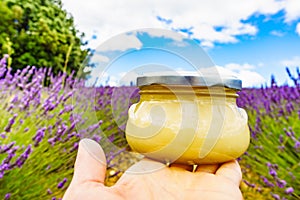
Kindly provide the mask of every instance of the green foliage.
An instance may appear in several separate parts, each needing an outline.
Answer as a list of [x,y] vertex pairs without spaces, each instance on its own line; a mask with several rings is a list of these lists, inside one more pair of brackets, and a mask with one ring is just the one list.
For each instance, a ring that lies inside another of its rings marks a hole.
[[28,65],[34,65],[38,67],[52,67],[55,74],[61,71],[69,73],[74,70],[77,71],[85,58],[88,54],[88,50],[82,50],[81,48],[83,44],[82,40],[84,35],[79,33],[75,28],[73,18],[66,11],[62,9],[62,4],[60,0],[1,0],[0,5],[0,55],[7,54],[11,55],[11,59],[8,64],[8,66],[13,65],[14,70],[26,67]]

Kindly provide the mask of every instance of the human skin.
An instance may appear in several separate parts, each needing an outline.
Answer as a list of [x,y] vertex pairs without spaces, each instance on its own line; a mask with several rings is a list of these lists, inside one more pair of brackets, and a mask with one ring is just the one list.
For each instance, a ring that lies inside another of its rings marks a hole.
[[114,186],[108,187],[104,185],[106,169],[106,159],[102,148],[94,141],[88,139],[84,139],[79,143],[79,147],[74,169],[74,176],[62,200],[86,200],[109,199],[115,200],[124,199],[180,199],[220,200],[238,200],[243,199],[239,186],[242,176],[241,170],[237,161],[232,161],[219,165],[203,165],[199,166],[193,171],[191,166],[175,164],[168,166],[158,162],[148,159],[144,159],[139,162],[128,169]]

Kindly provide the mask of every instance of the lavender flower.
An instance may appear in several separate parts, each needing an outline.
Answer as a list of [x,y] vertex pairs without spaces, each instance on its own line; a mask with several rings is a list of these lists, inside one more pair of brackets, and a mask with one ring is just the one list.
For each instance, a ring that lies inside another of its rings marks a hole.
[[32,151],[32,145],[30,145],[32,144],[28,145],[24,152],[20,155],[16,161],[12,166],[16,166],[20,168],[22,167],[22,166],[25,162],[31,153]]
[[12,125],[15,123],[15,120],[18,115],[16,114],[15,113],[13,117],[9,119],[8,125],[6,126],[4,130],[6,131],[4,132],[10,132],[11,130]]
[[6,200],[10,199],[11,195],[11,193],[7,193],[4,198],[4,200]]
[[281,144],[283,143],[283,135],[280,135],[279,138],[280,145]]
[[71,150],[69,151],[72,152],[78,149],[79,144],[77,143],[79,142],[75,142]]
[[295,143],[294,147],[297,151],[298,150],[300,149],[300,141],[297,140]]
[[275,169],[271,168],[270,170],[269,168],[269,174],[274,177],[278,176],[277,175],[277,173]]
[[277,194],[273,194],[272,192],[271,196],[276,200],[281,200],[280,196]]
[[60,182],[58,183],[57,188],[59,189],[63,188],[64,184],[67,182],[67,178],[65,178]]
[[50,138],[47,140],[50,145],[51,143],[51,146],[54,146],[55,145],[56,139],[54,138]]
[[101,143],[100,142],[102,138],[101,136],[94,134],[96,135],[93,135],[92,139],[96,141],[97,143]]
[[5,163],[1,164],[0,165],[0,180],[3,176],[5,171],[10,169],[8,168],[10,167],[9,164]]
[[[4,67],[5,69],[7,62],[6,64],[8,57],[9,59],[9,55],[8,54],[4,54],[3,58],[0,60],[0,67]],[[0,75],[0,77],[1,77],[1,76]]]
[[287,184],[285,180],[277,180],[276,182],[278,187],[280,188],[284,188],[286,185]]
[[285,193],[288,194],[292,194],[294,191],[293,187],[288,187],[287,189],[286,187]]
[[47,190],[47,194],[49,194],[49,195],[54,193],[48,188]]
[[40,129],[36,132],[36,135],[32,138],[35,143],[34,144],[35,147],[39,145],[38,144],[42,141],[43,137],[44,139],[46,127],[44,127]]
[[266,186],[269,187],[274,187],[274,184],[269,181],[266,177],[262,176],[262,179]]
[[244,180],[242,181],[248,186],[252,188],[255,188],[256,185],[252,183],[248,182],[250,181]]
[[13,142],[12,142],[7,145],[2,146],[0,150],[0,153],[4,153],[11,149],[16,143],[14,140]]
[[5,133],[1,133],[0,136],[1,138],[5,139],[6,138],[6,134]]

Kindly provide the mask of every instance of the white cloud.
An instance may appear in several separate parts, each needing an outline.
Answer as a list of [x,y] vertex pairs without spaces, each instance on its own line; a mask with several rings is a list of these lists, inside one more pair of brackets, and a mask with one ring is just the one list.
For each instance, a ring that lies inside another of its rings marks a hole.
[[259,73],[252,71],[247,70],[243,70],[239,72],[238,76],[242,81],[243,88],[244,87],[253,87],[258,86],[265,85],[266,81],[264,77],[262,77]]
[[253,70],[256,68],[256,67],[247,63],[242,64],[232,63],[228,63],[230,64],[226,64],[222,69],[222,67],[217,69],[222,71],[219,72],[221,73],[225,73],[230,74],[230,73],[235,76],[242,80],[242,83],[243,87],[252,87],[264,85],[266,82],[265,78],[263,76]]
[[282,66],[283,64],[284,68],[285,66],[290,67],[299,67],[300,65],[300,57],[298,56],[294,56],[294,57],[290,59],[284,60],[280,62]]
[[250,64],[246,63],[245,63],[241,65],[241,64],[234,63],[230,63],[225,65],[226,69],[228,69],[234,71],[249,70],[253,69],[256,67]]
[[[218,66],[207,68],[203,68],[198,71],[186,71],[179,68],[175,70],[170,70],[156,71],[143,73],[142,77],[143,76],[155,76],[170,75],[191,76],[208,75],[206,76],[213,75],[219,75],[224,78],[237,78],[242,80],[243,87],[258,87],[262,85],[267,84],[265,78],[258,73],[254,71],[255,66],[246,63],[244,64],[230,63],[224,66]],[[129,72],[121,72],[116,76],[112,76],[106,73],[101,77],[101,84],[104,85],[118,86],[121,85],[129,85],[136,82],[137,77],[141,75],[135,71],[131,71]]]
[[300,37],[300,21],[296,26],[296,32]]
[[91,62],[101,62],[108,63],[110,59],[108,57],[101,54],[98,53],[100,52],[96,52],[92,57]]
[[278,37],[283,37],[284,35],[284,33],[276,30],[274,30],[270,32],[270,34]]
[[284,1],[284,6],[286,14],[285,16],[285,20],[286,22],[290,22],[296,20],[300,18],[300,4],[299,0],[288,0]]
[[[201,44],[205,46],[212,47],[215,42],[224,43],[231,43],[238,42],[237,37],[241,35],[255,35],[258,30],[254,25],[243,21],[256,14],[269,15],[274,14],[283,9],[286,11],[285,20],[289,22],[300,17],[300,5],[299,0],[250,0],[213,0],[209,1],[205,0],[191,0],[188,2],[181,0],[176,1],[170,0],[142,0],[144,1],[136,0],[127,1],[121,0],[105,0],[101,1],[95,0],[63,0],[64,8],[73,14],[79,29],[90,35],[95,32],[99,33],[98,38],[93,43],[99,44],[111,37],[121,33],[137,29],[146,28],[164,28],[180,30],[181,29],[188,29],[187,35],[201,40]],[[158,20],[158,16],[168,20]],[[216,27],[221,27],[221,29],[216,29]],[[154,35],[161,34],[156,32]]]
[[113,40],[107,40],[109,41],[105,42],[97,48],[97,51],[103,52],[108,51],[116,51],[114,50],[124,51],[132,48],[136,49],[140,49],[142,46],[142,44],[140,40],[133,34],[121,34],[111,39]]
[[[184,38],[185,37],[181,34],[175,33],[177,32],[167,31],[163,31],[159,29],[154,29],[148,28],[150,29],[145,29],[145,32],[149,35],[153,37],[161,37],[168,38],[172,39],[176,41],[180,41],[181,42]],[[138,31],[139,33],[143,33],[144,32]]]

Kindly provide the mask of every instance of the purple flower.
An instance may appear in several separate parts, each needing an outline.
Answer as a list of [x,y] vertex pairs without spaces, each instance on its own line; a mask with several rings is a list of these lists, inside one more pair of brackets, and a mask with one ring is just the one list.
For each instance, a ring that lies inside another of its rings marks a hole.
[[68,93],[62,100],[64,102],[73,95],[73,91],[72,91]]
[[51,169],[51,165],[49,165],[44,169],[48,170]]
[[6,126],[4,130],[6,131],[4,132],[10,132],[11,130],[12,125],[15,123],[15,120],[18,115],[16,114],[15,113],[13,117],[9,119],[8,125]]
[[67,178],[65,178],[60,182],[58,183],[57,188],[59,189],[63,188],[64,184],[67,182]]
[[47,195],[48,193],[49,195],[53,193],[48,187],[47,191]]
[[20,169],[22,166],[25,162],[31,153],[32,151],[32,146],[30,143],[22,154],[21,154],[13,165],[14,167],[15,165],[18,166]]
[[285,193],[288,194],[292,194],[294,191],[293,187],[288,187],[287,189],[286,187]]
[[98,135],[94,134],[92,138],[94,140],[98,143],[100,143],[102,137]]
[[12,104],[16,103],[18,100],[18,95],[15,95],[13,99],[11,101]]
[[271,168],[269,170],[269,174],[274,177],[278,176],[277,175],[277,173],[275,169]]
[[71,150],[69,151],[72,152],[78,149],[78,142],[75,142]]
[[99,123],[92,125],[89,127],[88,128],[88,132],[91,133],[95,131],[95,130],[99,128],[100,124],[99,126]]
[[0,171],[4,171],[9,169],[9,164],[5,163],[4,163],[0,165]]
[[262,176],[262,179],[266,186],[269,187],[274,187],[274,184],[269,181],[266,177]]
[[277,194],[271,194],[272,197],[276,200],[281,200],[279,195]]
[[284,188],[286,185],[287,184],[285,180],[277,180],[276,183],[277,181],[277,186],[280,188]]
[[255,184],[253,184],[247,181],[248,180],[243,180],[244,183],[248,186],[252,188],[255,188]]
[[10,199],[11,195],[11,193],[7,193],[4,198],[4,200],[6,200]]
[[5,133],[1,133],[0,136],[1,138],[5,139],[6,138],[6,134]]
[[54,138],[49,138],[48,141],[49,144],[51,144],[51,146],[54,146],[56,141],[56,139]]
[[290,126],[288,131],[285,127],[284,130],[284,131],[288,137],[292,138],[296,135],[295,134]]
[[294,147],[296,150],[300,149],[300,141],[297,140],[295,143]]
[[42,140],[44,138],[45,134],[46,127],[44,127],[40,129],[36,132],[36,135],[32,138],[35,143],[34,142],[34,146],[38,146],[38,145]]
[[293,112],[294,108],[293,104],[291,103],[293,102],[288,102],[286,105],[286,111],[290,114]]
[[9,144],[4,146],[5,147],[1,147],[0,152],[0,153],[4,153],[11,149],[15,144],[17,142],[14,141],[10,143]]
[[279,137],[279,141],[282,145],[283,141],[283,135],[280,135]]

